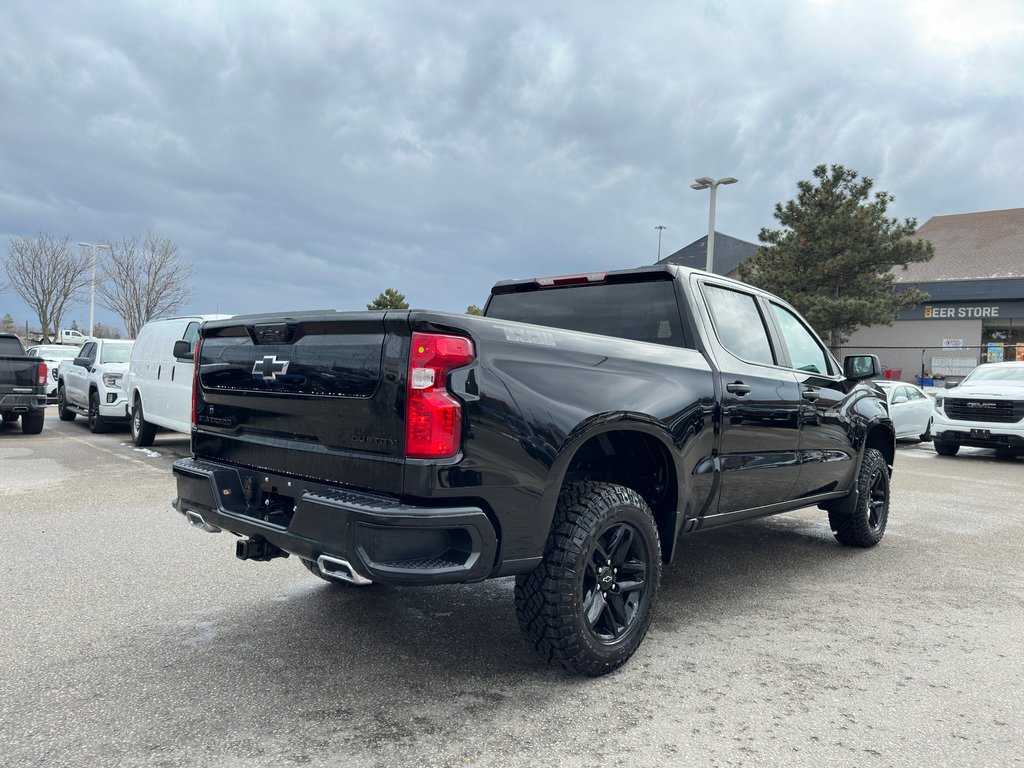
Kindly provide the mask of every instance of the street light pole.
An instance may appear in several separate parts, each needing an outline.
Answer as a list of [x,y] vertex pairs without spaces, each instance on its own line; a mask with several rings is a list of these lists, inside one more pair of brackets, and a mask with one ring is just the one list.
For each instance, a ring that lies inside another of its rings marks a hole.
[[660,263],[661,257],[660,258],[661,247],[662,231],[667,227],[663,225],[659,225],[654,228],[658,231],[658,260]]
[[111,246],[106,244],[95,244],[79,242],[79,247],[87,247],[91,249],[92,263],[92,271],[90,287],[89,333],[89,337],[93,335],[94,323],[94,301],[96,276],[97,254],[96,256],[97,249],[105,249],[111,252]]
[[713,267],[716,201],[717,186],[736,183],[738,179],[731,177],[726,177],[716,180],[705,176],[696,179],[694,184],[690,185],[692,189],[699,190],[710,189],[709,223],[708,228],[708,241],[706,253],[706,271],[711,272]]

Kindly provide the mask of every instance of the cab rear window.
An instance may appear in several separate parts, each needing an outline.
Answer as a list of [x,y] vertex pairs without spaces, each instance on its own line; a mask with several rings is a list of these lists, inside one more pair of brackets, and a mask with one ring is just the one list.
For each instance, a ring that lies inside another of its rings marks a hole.
[[485,314],[489,317],[672,346],[686,346],[673,282],[666,280],[640,282],[579,285],[522,292],[499,293],[493,294]]

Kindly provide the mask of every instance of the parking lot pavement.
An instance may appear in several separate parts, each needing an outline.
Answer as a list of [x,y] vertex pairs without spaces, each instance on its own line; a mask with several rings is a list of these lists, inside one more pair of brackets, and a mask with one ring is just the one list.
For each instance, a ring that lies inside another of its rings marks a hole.
[[518,635],[509,578],[465,586],[409,589],[332,587],[311,576],[292,559],[256,564],[235,560],[231,536],[193,530],[168,506],[175,492],[169,464],[189,449],[186,436],[160,435],[151,450],[136,451],[125,432],[92,436],[81,420],[62,424],[51,410],[41,436],[25,436],[17,427],[0,429],[0,576],[0,766],[286,766],[749,765],[824,766],[1006,766],[1022,764],[1024,693],[1024,577],[1023,460],[1001,460],[972,449],[955,458],[937,457],[928,445],[900,444],[889,530],[879,547],[860,552],[835,545],[821,511],[810,510],[688,537],[678,561],[666,570],[652,631],[629,665],[604,679],[580,679],[543,666]]

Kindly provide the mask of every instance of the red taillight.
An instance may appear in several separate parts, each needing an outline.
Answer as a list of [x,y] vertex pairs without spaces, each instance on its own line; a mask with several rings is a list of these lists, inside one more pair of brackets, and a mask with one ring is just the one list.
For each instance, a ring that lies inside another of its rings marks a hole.
[[446,386],[447,375],[450,371],[467,365],[475,359],[472,341],[463,337],[436,334],[414,333],[412,337],[407,387],[406,424],[406,456],[410,458],[448,458],[456,455],[460,449],[462,416],[461,403],[449,393]]
[[193,374],[192,397],[192,426],[195,427],[197,423],[198,413],[199,365],[200,340],[197,338],[194,349],[193,356]]
[[48,367],[46,363],[41,361],[39,364],[38,373],[38,385],[43,386],[47,385]]

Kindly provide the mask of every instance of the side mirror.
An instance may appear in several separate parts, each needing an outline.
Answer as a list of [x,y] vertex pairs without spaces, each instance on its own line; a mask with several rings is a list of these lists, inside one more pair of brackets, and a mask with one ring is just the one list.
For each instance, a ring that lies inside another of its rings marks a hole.
[[92,363],[93,362],[91,358],[83,357],[75,357],[72,363],[76,366],[87,368],[91,367]]
[[892,404],[894,405],[909,402],[909,398],[904,395],[898,395],[893,399]]
[[193,351],[193,347],[187,340],[181,339],[174,342],[173,349],[174,358],[192,360],[194,355]]
[[879,359],[877,355],[855,355],[845,357],[843,367],[845,377],[850,380],[859,380],[875,378],[880,378],[882,374],[882,369]]

